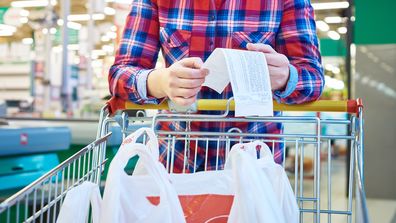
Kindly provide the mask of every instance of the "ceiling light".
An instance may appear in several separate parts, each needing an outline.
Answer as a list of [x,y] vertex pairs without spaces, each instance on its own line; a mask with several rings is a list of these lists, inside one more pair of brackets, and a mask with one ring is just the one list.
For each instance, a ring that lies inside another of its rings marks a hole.
[[380,63],[381,68],[382,68],[388,72],[392,74],[394,73],[394,68],[388,64],[383,62]]
[[378,83],[376,80],[373,80],[369,81],[368,85],[371,87],[375,87],[379,84]]
[[114,46],[110,45],[103,45],[102,50],[106,51],[104,52],[113,53],[114,51]]
[[[79,44],[69,44],[68,46],[67,44],[67,49],[70,51],[76,51],[80,49],[80,48]],[[58,46],[54,46],[53,49],[54,51],[58,52],[62,52],[63,50],[63,46],[61,45],[56,45]]]
[[332,16],[330,17],[325,17],[324,20],[325,22],[331,24],[342,23],[346,20],[344,18],[337,16]]
[[130,5],[131,4],[131,0],[106,0],[107,3],[116,2],[114,3],[126,4]]
[[67,25],[67,27],[75,30],[80,30],[82,26],[80,23],[72,22],[68,22]]
[[113,8],[109,7],[105,7],[104,9],[104,13],[107,15],[115,15],[116,14],[116,10]]
[[91,67],[102,68],[103,66],[103,62],[100,60],[94,60],[96,61],[92,61],[91,65],[93,66]]
[[62,26],[63,26],[64,22],[62,19],[58,19],[57,21],[57,25]]
[[15,33],[9,30],[0,30],[0,36],[4,36],[2,37],[7,36],[11,36]]
[[0,24],[0,31],[7,31],[14,32],[16,31],[16,27],[14,26],[2,24]]
[[343,81],[341,80],[336,79],[326,75],[325,78],[325,82],[327,87],[337,90],[341,90],[344,89],[345,85]]
[[340,70],[341,71],[339,67],[334,66],[332,70],[333,73],[336,74],[340,74]]
[[333,88],[337,90],[343,90],[345,86],[344,82],[341,80],[337,80],[334,84]]
[[362,84],[366,84],[371,80],[366,76],[361,79]]
[[23,40],[22,38],[22,43],[26,45],[31,45],[33,43],[33,39],[31,38],[24,38]]
[[56,34],[57,31],[56,28],[50,28],[49,32],[50,30],[50,34]]
[[43,7],[47,6],[49,2],[46,0],[31,0],[27,1],[15,1],[11,2],[11,6],[15,8],[35,7]]
[[349,7],[349,3],[347,1],[343,1],[341,2],[335,2],[317,3],[312,3],[312,7],[316,10],[320,10],[335,9],[342,9],[347,8]]
[[106,35],[108,37],[111,39],[116,39],[117,35],[117,33],[113,32],[107,32]]
[[334,40],[339,40],[340,38],[340,34],[338,32],[334,31],[330,31],[327,33],[328,37],[329,37]]
[[[353,44],[350,45],[350,53],[352,58],[355,58],[356,56],[356,44],[351,43]],[[352,64],[354,67],[355,60],[352,60]],[[345,31],[347,31],[346,29]]]
[[106,35],[105,35],[101,37],[101,41],[103,42],[107,42],[110,41],[110,38]]
[[79,50],[80,48],[79,44],[70,44],[67,46],[68,50]]
[[28,23],[29,19],[26,17],[21,17],[19,20],[21,24],[25,24]]
[[103,50],[93,50],[92,53],[93,56],[105,56],[106,54],[107,53]]
[[332,70],[334,66],[330,64],[326,64],[325,67],[326,70]]
[[[88,21],[90,19],[90,15],[88,14],[75,14],[73,15],[69,15],[68,18],[69,21]],[[93,14],[92,17],[93,20],[103,20],[105,19],[105,15],[100,13],[98,14]]]
[[328,24],[323,21],[319,20],[320,21],[316,21],[316,25],[319,30],[325,32],[329,30],[330,28]]
[[[76,30],[80,30],[82,26],[80,23],[75,22],[71,22],[69,21],[67,25],[68,28]],[[63,26],[64,22],[62,19],[58,19],[57,23],[59,26]]]
[[347,32],[347,28],[345,27],[340,27],[336,30],[341,34],[346,34]]
[[24,17],[28,17],[30,13],[28,10],[27,10],[24,9],[20,10],[20,14],[19,12],[20,16]]

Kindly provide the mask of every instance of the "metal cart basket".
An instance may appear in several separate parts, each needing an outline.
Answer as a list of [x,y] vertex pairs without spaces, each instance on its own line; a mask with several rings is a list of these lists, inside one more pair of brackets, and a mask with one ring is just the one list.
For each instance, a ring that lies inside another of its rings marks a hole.
[[[73,187],[85,181],[90,181],[103,186],[102,175],[106,165],[110,160],[106,160],[106,141],[112,133],[108,131],[111,125],[121,125],[123,138],[131,132],[129,127],[137,123],[146,122],[154,128],[158,123],[165,122],[182,123],[186,126],[185,131],[172,131],[156,130],[157,138],[167,145],[166,151],[167,155],[166,167],[169,172],[173,173],[175,146],[182,143],[184,154],[185,165],[183,171],[191,169],[189,160],[193,160],[194,167],[197,155],[192,145],[204,145],[206,156],[210,150],[219,153],[219,149],[227,153],[232,145],[239,142],[249,142],[255,139],[259,139],[270,145],[280,143],[284,146],[283,161],[282,165],[286,168],[300,208],[300,222],[369,222],[368,213],[364,189],[363,166],[364,155],[363,138],[363,107],[360,100],[337,101],[319,101],[301,105],[285,105],[274,102],[274,110],[279,111],[345,112],[350,114],[348,119],[322,119],[316,116],[305,116],[297,115],[289,116],[242,118],[230,117],[229,112],[234,109],[234,102],[230,100],[198,100],[193,109],[201,111],[224,111],[223,115],[209,115],[195,114],[190,110],[183,114],[178,113],[166,114],[159,113],[151,117],[146,117],[143,111],[137,113],[136,117],[128,117],[127,110],[162,109],[175,109],[166,102],[160,105],[146,105],[142,106],[122,101],[113,102],[102,108],[98,128],[97,139],[46,174],[0,204],[0,222],[55,222],[66,193]],[[245,132],[236,127],[231,129],[227,132],[193,132],[190,127],[193,122],[250,122],[279,123],[296,126],[297,132],[285,132],[278,134],[260,134]],[[334,158],[331,140],[343,140],[347,142],[348,148],[347,171],[340,171],[340,160]],[[336,125],[346,129],[347,134],[324,134],[321,129],[330,125]],[[332,184],[334,175],[341,172],[345,174],[345,183]],[[311,161],[311,167],[305,165],[307,160]],[[299,127],[311,127],[310,131],[304,129]],[[111,115],[117,110],[119,111],[117,115]],[[206,171],[207,155],[204,166]]]

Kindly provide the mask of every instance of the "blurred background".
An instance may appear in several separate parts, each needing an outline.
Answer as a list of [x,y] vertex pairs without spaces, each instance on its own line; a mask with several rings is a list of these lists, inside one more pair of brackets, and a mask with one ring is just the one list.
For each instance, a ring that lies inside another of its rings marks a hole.
[[[109,97],[107,78],[109,68],[113,63],[118,41],[122,32],[126,16],[129,12],[131,0],[0,0],[0,7],[0,201],[19,189],[28,184],[95,139],[100,109]],[[396,126],[394,114],[396,107],[396,29],[394,16],[395,2],[391,0],[362,0],[358,1],[312,0],[316,15],[316,22],[325,72],[326,86],[322,99],[340,100],[362,97],[365,107],[365,179],[371,217],[374,222],[396,222],[396,165]],[[343,165],[339,169],[339,175],[335,180],[345,181],[347,145],[343,141],[334,143],[335,154]],[[109,145],[118,146],[121,140],[121,135],[115,135]],[[310,114],[314,115],[346,118],[347,114]],[[160,57],[156,67],[165,66]],[[333,130],[343,132],[345,128]]]

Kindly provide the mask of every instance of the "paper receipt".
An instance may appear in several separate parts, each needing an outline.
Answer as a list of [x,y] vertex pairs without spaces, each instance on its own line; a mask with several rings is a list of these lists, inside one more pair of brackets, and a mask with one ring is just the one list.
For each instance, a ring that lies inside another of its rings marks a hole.
[[231,82],[231,86],[233,91],[235,103],[235,117],[254,116],[273,116],[273,107],[272,94],[268,67],[264,53],[251,51],[218,48],[213,51],[202,67],[209,70],[209,75],[207,76],[203,85],[211,88],[218,92],[219,94],[223,92],[227,85]]

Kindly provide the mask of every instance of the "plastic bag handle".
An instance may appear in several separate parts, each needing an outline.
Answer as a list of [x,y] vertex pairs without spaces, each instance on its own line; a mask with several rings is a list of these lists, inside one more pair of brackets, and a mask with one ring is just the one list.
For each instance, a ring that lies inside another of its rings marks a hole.
[[[153,155],[147,148],[149,146],[142,144],[138,143],[134,143],[136,140],[136,136],[148,129],[146,128],[134,132],[137,134],[132,134],[125,138],[119,150],[113,159],[112,164],[115,163],[116,166],[113,166],[119,174],[118,176],[121,178],[126,178],[130,177],[125,173],[124,168],[128,164],[129,159],[137,155],[139,156],[140,165],[144,166],[147,172],[147,175],[151,176],[155,183],[159,188],[160,192],[159,196],[160,198],[160,202],[157,206],[167,205],[165,204],[170,203],[169,207],[173,209],[172,212],[179,212],[172,216],[176,219],[170,219],[171,222],[185,222],[184,216],[181,205],[178,199],[176,192],[173,188],[170,181],[169,176],[165,168],[159,161],[155,159]],[[155,204],[150,206],[155,207]],[[155,149],[153,146],[151,150]],[[146,132],[150,134],[149,131]],[[157,138],[152,138],[153,140]],[[158,146],[157,149],[158,152]]]
[[[154,158],[147,149],[145,145],[136,143],[129,143],[123,145],[119,150],[113,160],[119,163],[119,171],[122,171],[121,177],[129,177],[124,171],[124,167],[128,164],[129,159],[137,155],[139,156],[140,163],[144,166],[147,171],[147,175],[151,176],[160,189],[160,199],[166,199],[165,197],[167,193],[165,192],[171,187],[169,177],[166,172],[162,164],[155,160]],[[163,169],[163,171],[160,170]]]
[[[285,222],[279,208],[268,204],[275,204],[276,202],[275,197],[269,197],[263,196],[268,188],[265,186],[270,184],[268,180],[263,173],[255,160],[247,151],[240,148],[242,144],[237,144],[232,147],[225,164],[225,169],[231,170],[234,181],[235,193],[233,205],[232,205],[229,217],[229,223],[246,222],[278,222],[282,223]],[[271,215],[266,215],[261,212],[263,208],[274,214]],[[257,192],[257,194],[251,193],[251,191]],[[256,145],[260,143],[252,143]]]
[[149,138],[146,144],[152,155],[155,160],[158,160],[159,158],[159,144],[156,136],[154,132],[151,128],[145,127],[141,128],[140,128],[128,136],[124,139],[123,144],[126,143],[136,143],[137,139],[142,136],[142,135],[147,134]]
[[250,155],[256,159],[257,157],[257,149],[258,145],[260,147],[259,150],[260,159],[272,159],[273,161],[273,155],[271,151],[271,150],[267,144],[261,141],[257,140],[255,140],[255,141],[247,143],[241,143],[235,144],[232,148],[236,149],[240,149],[245,151]]

